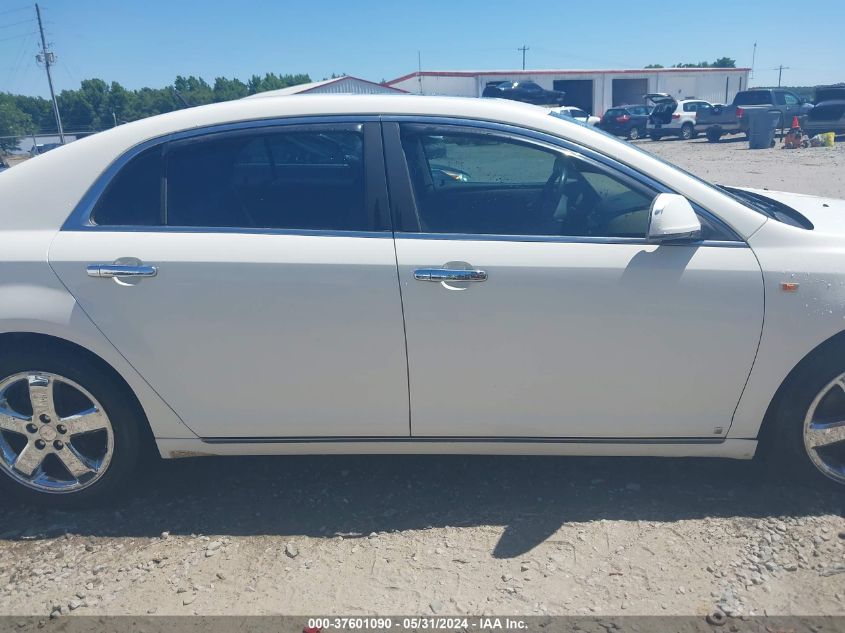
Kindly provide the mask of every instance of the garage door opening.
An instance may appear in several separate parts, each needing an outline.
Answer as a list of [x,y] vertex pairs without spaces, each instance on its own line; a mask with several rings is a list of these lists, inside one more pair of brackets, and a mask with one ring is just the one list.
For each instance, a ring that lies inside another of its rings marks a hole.
[[645,77],[641,79],[612,79],[612,102],[613,106],[629,104],[642,104],[644,95],[648,93],[648,81]]
[[594,101],[593,92],[593,80],[582,80],[553,80],[553,90],[562,91],[566,93],[566,105],[575,106],[593,115],[593,105]]

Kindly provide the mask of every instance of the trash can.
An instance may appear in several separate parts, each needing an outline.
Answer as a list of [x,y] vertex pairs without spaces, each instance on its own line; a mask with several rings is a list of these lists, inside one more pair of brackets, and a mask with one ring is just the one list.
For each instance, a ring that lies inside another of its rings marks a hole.
[[749,149],[768,149],[773,147],[775,143],[774,138],[776,129],[780,119],[780,112],[776,110],[750,110],[746,113],[749,118]]

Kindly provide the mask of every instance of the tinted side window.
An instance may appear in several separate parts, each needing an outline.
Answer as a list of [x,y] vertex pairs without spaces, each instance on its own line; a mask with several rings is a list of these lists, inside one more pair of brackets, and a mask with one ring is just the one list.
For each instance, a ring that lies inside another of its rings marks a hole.
[[206,137],[175,145],[167,151],[167,225],[176,226],[330,230],[370,230],[371,226],[365,204],[365,184],[363,158],[363,139],[360,131],[313,131],[292,130],[288,131],[266,131]]
[[784,96],[785,104],[789,106],[798,105],[799,101],[797,97],[790,93],[784,93],[783,98]]
[[412,179],[422,231],[433,233],[556,236],[645,237],[653,193],[635,188],[620,177],[588,161],[549,149],[507,138],[468,132],[439,134],[403,125],[402,142]]
[[92,221],[99,225],[122,226],[153,226],[162,224],[162,215],[160,207],[162,171],[161,147],[155,147],[140,154],[131,160],[114,178],[98,201],[92,213]]

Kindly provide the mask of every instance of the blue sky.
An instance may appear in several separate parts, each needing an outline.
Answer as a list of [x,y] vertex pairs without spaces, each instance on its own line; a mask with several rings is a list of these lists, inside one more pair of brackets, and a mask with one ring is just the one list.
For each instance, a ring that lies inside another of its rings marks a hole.
[[[77,87],[81,79],[92,77],[115,80],[130,88],[167,85],[177,74],[202,76],[210,82],[217,76],[246,78],[254,73],[309,73],[314,80],[341,72],[376,81],[394,78],[417,69],[417,50],[421,52],[423,69],[484,69],[521,67],[520,45],[528,45],[527,68],[637,68],[649,63],[712,60],[723,55],[735,58],[739,66],[751,66],[753,42],[758,43],[753,86],[777,83],[776,65],[785,64],[784,85],[845,82],[845,41],[836,25],[845,24],[845,0],[814,0],[802,16],[801,3],[774,0],[691,0],[684,2],[648,2],[605,0],[528,1],[464,0],[395,0],[297,1],[208,0],[197,2],[150,0],[45,0],[42,4],[48,37],[59,59],[53,75],[58,90]],[[37,48],[33,5],[19,0],[0,0],[0,91],[37,95],[48,95],[45,76],[35,63]]]

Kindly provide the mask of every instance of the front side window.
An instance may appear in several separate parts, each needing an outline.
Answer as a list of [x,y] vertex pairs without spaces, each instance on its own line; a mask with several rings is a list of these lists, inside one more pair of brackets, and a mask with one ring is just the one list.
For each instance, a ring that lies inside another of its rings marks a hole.
[[784,93],[784,98],[786,106],[793,106],[799,104],[799,99],[791,93]]
[[412,180],[421,231],[432,233],[544,236],[624,237],[643,238],[647,230],[651,202],[655,194],[586,159],[512,138],[473,132],[431,132],[423,126],[402,125],[402,143]]
[[178,141],[146,151],[133,159],[114,179],[94,209],[92,219],[97,225],[280,229],[371,231],[371,222],[366,208],[362,133],[359,125],[346,129],[317,129],[259,129],[233,133],[222,133]]

